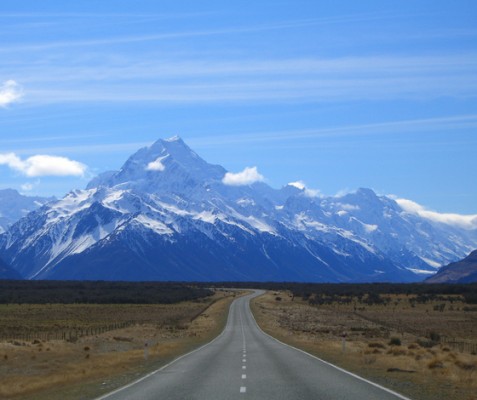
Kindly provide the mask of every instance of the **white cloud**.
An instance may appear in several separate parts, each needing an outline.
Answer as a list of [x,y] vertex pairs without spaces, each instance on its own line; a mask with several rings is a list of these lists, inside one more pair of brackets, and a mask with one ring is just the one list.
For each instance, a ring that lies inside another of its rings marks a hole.
[[294,181],[296,182],[291,182],[287,184],[290,186],[292,186],[300,190],[304,190],[306,186],[305,185],[303,181]]
[[37,184],[35,183],[29,182],[27,182],[21,185],[21,190],[25,192],[27,192],[32,191]]
[[257,171],[257,167],[246,167],[242,172],[236,173],[227,172],[223,178],[222,181],[225,185],[236,186],[250,185],[256,182],[263,181],[264,177]]
[[471,215],[465,215],[450,213],[439,213],[434,211],[428,210],[420,204],[410,200],[401,198],[397,198],[394,196],[387,196],[393,198],[404,211],[432,221],[470,230],[473,229],[477,229],[477,214]]
[[151,171],[163,171],[165,170],[165,166],[166,165],[162,164],[162,160],[163,160],[169,156],[163,156],[165,157],[160,157],[156,159],[157,160],[151,162],[146,166],[146,170]]
[[21,173],[29,177],[50,176],[83,176],[87,167],[83,164],[65,157],[44,155],[35,155],[23,160],[14,153],[7,153],[3,154],[0,154],[0,165],[6,165],[12,169]]
[[0,107],[5,107],[12,103],[19,101],[23,95],[22,91],[18,83],[13,80],[6,80],[0,87]]
[[302,181],[301,180],[297,181],[288,183],[289,186],[291,186],[295,187],[300,190],[302,190],[304,195],[308,197],[320,197],[321,194],[319,190],[315,189],[311,189],[305,186],[307,185]]

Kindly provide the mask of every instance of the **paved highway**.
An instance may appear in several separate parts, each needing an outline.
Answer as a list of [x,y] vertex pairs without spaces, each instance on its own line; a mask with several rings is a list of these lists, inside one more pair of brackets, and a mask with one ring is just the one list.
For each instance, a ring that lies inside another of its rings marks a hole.
[[381,387],[324,362],[306,353],[281,343],[262,332],[256,323],[250,310],[249,303],[251,298],[261,293],[257,293],[236,299],[231,306],[227,324],[221,335],[208,344],[193,352],[179,358],[168,365],[129,385],[103,396],[99,400],[124,400],[128,399],[153,400],[216,400],[240,399],[281,400],[301,399],[346,400],[385,400],[408,399],[403,396]]

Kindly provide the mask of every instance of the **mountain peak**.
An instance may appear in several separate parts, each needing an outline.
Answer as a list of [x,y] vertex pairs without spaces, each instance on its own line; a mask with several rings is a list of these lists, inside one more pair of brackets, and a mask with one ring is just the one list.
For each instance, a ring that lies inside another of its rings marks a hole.
[[154,193],[174,188],[173,192],[181,192],[181,188],[189,187],[207,182],[221,180],[226,171],[222,167],[209,164],[196,153],[177,135],[167,139],[160,139],[148,146],[140,149],[127,160],[118,172],[106,172],[93,179],[87,187],[92,188],[100,185],[110,187],[121,185],[122,187],[137,188],[142,191]]
[[173,136],[167,139],[165,139],[162,141],[169,142],[180,142],[184,143],[180,136],[176,135],[174,136]]
[[375,192],[371,189],[367,188],[358,188],[356,192],[356,194],[357,194],[363,197],[370,198],[376,198],[377,196]]

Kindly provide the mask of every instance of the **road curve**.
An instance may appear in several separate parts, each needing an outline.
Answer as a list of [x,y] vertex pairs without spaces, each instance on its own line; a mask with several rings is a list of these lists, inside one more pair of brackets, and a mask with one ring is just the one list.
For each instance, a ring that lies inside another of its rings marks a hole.
[[226,400],[230,399],[285,400],[295,399],[300,400],[316,399],[331,400],[384,400],[409,399],[373,383],[338,368],[304,352],[279,342],[263,332],[257,325],[251,312],[249,304],[250,299],[262,293],[258,291],[253,294],[238,298],[232,303],[225,329],[217,338],[208,344],[178,359],[133,383],[101,397],[96,400],[153,400]]

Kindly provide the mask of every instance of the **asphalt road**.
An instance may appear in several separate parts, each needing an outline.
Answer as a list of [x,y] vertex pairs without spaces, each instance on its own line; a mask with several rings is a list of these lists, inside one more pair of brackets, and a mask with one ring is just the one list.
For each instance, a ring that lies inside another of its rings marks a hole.
[[129,385],[101,397],[100,399],[117,400],[135,399],[146,400],[158,399],[171,400],[216,400],[240,399],[281,400],[301,399],[346,400],[394,400],[407,398],[324,362],[306,353],[281,343],[262,332],[255,322],[249,307],[249,300],[260,292],[235,300],[231,306],[227,324],[221,335],[208,344],[193,352],[179,358],[168,365]]

